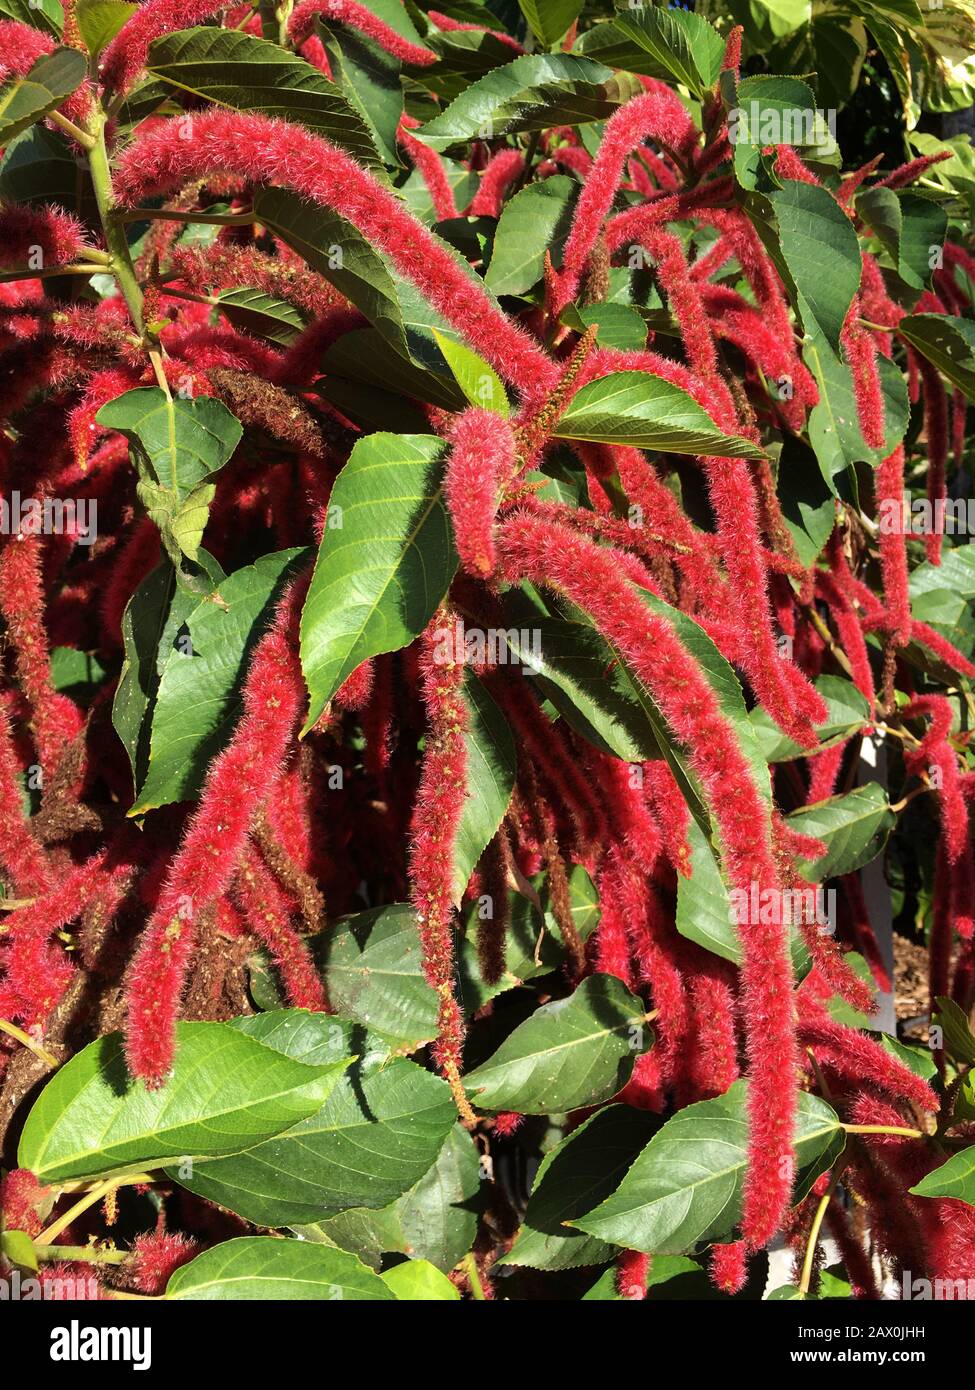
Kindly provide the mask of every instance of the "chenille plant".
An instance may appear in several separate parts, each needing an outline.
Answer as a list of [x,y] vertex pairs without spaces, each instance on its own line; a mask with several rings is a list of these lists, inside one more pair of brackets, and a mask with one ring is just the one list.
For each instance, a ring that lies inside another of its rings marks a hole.
[[[909,1296],[915,1281],[975,1279],[975,918],[971,459],[967,404],[975,398],[975,261],[968,242],[966,165],[957,142],[843,169],[828,86],[770,69],[754,33],[680,9],[548,3],[303,0],[298,4],[99,0],[12,8],[1,6],[0,59],[0,871],[0,1278],[103,1297],[651,1299],[672,1283],[696,1297]],[[928,951],[931,998],[893,1034],[892,915],[902,949]]]

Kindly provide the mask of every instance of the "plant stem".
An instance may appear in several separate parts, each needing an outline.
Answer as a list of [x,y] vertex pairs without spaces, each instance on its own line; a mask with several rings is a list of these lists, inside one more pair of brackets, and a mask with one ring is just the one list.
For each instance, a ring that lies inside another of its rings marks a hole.
[[59,1065],[59,1059],[45,1049],[20,1028],[5,1019],[0,1018],[0,1030],[27,1048],[36,1056],[50,1066],[55,1067]]
[[0,273],[0,283],[6,283],[28,279],[38,279],[51,278],[62,275],[81,275],[90,276],[96,274],[104,274],[109,267],[104,263],[91,263],[89,264],[74,264],[44,269],[32,270],[28,268],[22,267]]
[[57,1236],[70,1225],[73,1220],[119,1185],[119,1179],[115,1177],[100,1182],[65,1213],[48,1226],[37,1238],[39,1244],[51,1244]]
[[56,110],[49,113],[49,119],[85,149],[91,151],[95,143],[95,137],[83,130],[68,118]]
[[111,260],[111,268],[137,330],[144,334],[142,310],[143,295],[136,276],[122,222],[115,211],[112,193],[111,178],[105,141],[105,114],[99,111],[93,119],[97,127],[89,149],[89,165],[95,198]]
[[815,1253],[821,1228],[829,1203],[833,1196],[845,1164],[842,1158],[834,1168],[829,1184],[816,1209],[810,1229],[799,1285],[799,1293],[804,1297],[808,1293],[811,1280]]
[[487,1301],[483,1290],[474,1255],[470,1253],[464,1257],[463,1265],[469,1280],[472,1296],[475,1301]]
[[129,1252],[122,1250],[100,1250],[95,1247],[83,1246],[38,1245],[35,1243],[34,1250],[40,1260],[63,1260],[107,1264],[120,1264],[129,1258]]
[[225,214],[169,209],[137,208],[116,214],[119,222],[127,222],[147,220],[158,220],[195,223],[223,226],[247,225],[257,221],[253,211],[236,214],[229,213]]
[[884,1134],[914,1138],[922,1138],[926,1137],[923,1131],[913,1128],[895,1126],[842,1124],[844,1131],[851,1134]]

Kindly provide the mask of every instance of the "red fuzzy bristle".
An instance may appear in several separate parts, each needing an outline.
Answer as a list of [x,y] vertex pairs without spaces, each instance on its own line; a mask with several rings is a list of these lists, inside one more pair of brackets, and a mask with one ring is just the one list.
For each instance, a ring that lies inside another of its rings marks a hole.
[[459,216],[454,196],[442,159],[436,151],[422,141],[415,138],[410,132],[419,127],[420,121],[404,112],[397,131],[397,141],[405,151],[424,181],[432,201],[436,220],[441,221]]
[[739,1292],[747,1280],[747,1245],[743,1240],[726,1244],[717,1244],[712,1247],[709,1271],[712,1282],[717,1289],[726,1294],[733,1295]]
[[83,233],[80,221],[57,207],[47,206],[34,209],[25,207],[7,206],[0,210],[0,263],[10,266],[30,263],[32,269],[50,268],[70,262],[78,253],[83,243]]
[[949,150],[943,150],[933,154],[919,157],[900,166],[878,182],[878,187],[886,187],[894,189],[903,187],[913,182],[930,168],[943,161],[953,157],[953,152]]
[[485,578],[493,573],[496,558],[493,532],[498,505],[504,488],[513,476],[518,452],[514,435],[508,421],[491,411],[474,407],[455,418],[446,436],[450,447],[443,489],[453,525],[455,543],[463,568],[476,577]]
[[35,1237],[40,1234],[43,1226],[41,1211],[50,1207],[51,1200],[55,1194],[52,1189],[42,1186],[33,1173],[25,1169],[18,1168],[10,1171],[0,1181],[0,1229],[24,1231],[28,1236]]
[[158,1298],[165,1294],[166,1286],[172,1274],[195,1257],[202,1247],[195,1241],[181,1234],[158,1231],[136,1237],[125,1269],[131,1272],[132,1281],[140,1293]]
[[160,1085],[172,1065],[176,1022],[185,978],[193,953],[197,920],[231,881],[253,820],[283,759],[304,698],[300,672],[289,644],[281,633],[273,630],[261,639],[254,651],[243,692],[243,716],[229,744],[211,765],[201,796],[143,937],[131,969],[128,987],[127,1055],[132,1072],[152,1085]]
[[243,852],[235,883],[237,897],[248,925],[267,950],[280,977],[289,1003],[292,1007],[324,1012],[327,1006],[324,988],[307,944],[298,934],[293,924],[290,904],[258,852],[251,845]]
[[441,610],[423,636],[420,661],[423,700],[429,724],[413,818],[410,855],[411,892],[419,926],[424,973],[438,995],[438,1037],[433,1049],[436,1063],[449,1083],[462,1118],[471,1123],[473,1114],[460,1081],[464,1032],[463,1018],[454,995],[454,885],[453,881],[454,847],[466,798],[468,757],[465,734],[469,720],[463,695],[464,667],[460,661],[440,659],[439,637],[453,620],[447,610]]
[[[713,691],[666,621],[649,611],[619,573],[613,553],[559,529],[515,516],[501,527],[502,574],[511,581],[522,578],[563,592],[589,614],[651,694],[679,740],[685,745],[710,803],[721,834],[726,871],[731,883],[751,891],[751,884],[774,887],[779,879],[772,859],[768,817],[733,734],[718,709]],[[785,1059],[794,1055],[791,971],[782,924],[757,922],[743,930],[744,1016],[751,1074],[749,1169],[744,1201],[743,1231],[755,1248],[765,1244],[779,1226],[791,1189],[791,1138],[795,1106],[794,1081]]]
[[909,1100],[923,1112],[936,1113],[939,1108],[938,1098],[927,1082],[894,1057],[879,1044],[856,1029],[825,1020],[800,1022],[799,1037],[803,1045],[813,1051],[820,1065],[840,1077],[858,1084],[870,1082],[895,1100]]
[[427,10],[427,16],[437,28],[444,32],[485,32],[504,44],[518,54],[525,53],[524,47],[509,35],[501,31],[490,29],[478,24],[460,21],[435,10]]
[[25,76],[38,58],[53,52],[55,44],[51,37],[38,28],[14,20],[3,18],[0,22],[0,81],[5,82],[12,77]]
[[[880,525],[878,541],[885,602],[886,622],[894,643],[899,646],[905,645],[910,638],[912,625],[908,579],[906,542],[902,527],[886,527]],[[878,513],[882,517],[887,509],[900,518],[904,493],[904,453],[903,446],[899,445],[875,470],[875,491]]]
[[871,333],[857,322],[861,312],[859,295],[855,295],[841,333],[841,344],[852,375],[860,429],[868,446],[873,449],[882,448],[885,436],[885,407],[878,373],[876,344]]
[[291,15],[288,25],[288,32],[293,41],[300,42],[311,32],[316,18],[320,15],[324,20],[346,25],[361,32],[386,52],[406,63],[418,66],[427,66],[437,61],[437,54],[428,49],[405,38],[365,5],[353,0],[301,0]]
[[521,151],[514,149],[503,149],[494,154],[482,172],[479,186],[468,210],[469,215],[499,218],[506,192],[515,179],[521,174],[525,166],[524,156]]
[[164,34],[201,23],[220,11],[224,6],[217,0],[145,0],[124,24],[103,52],[101,60],[101,79],[109,89],[119,93],[127,91],[146,65],[149,47],[153,40]]
[[616,1257],[616,1288],[621,1298],[633,1301],[645,1300],[647,1291],[646,1287],[650,1270],[651,1256],[638,1251],[624,1250]]
[[183,120],[166,121],[138,136],[116,161],[115,193],[125,205],[215,171],[229,171],[257,182],[277,184],[331,208],[352,222],[469,342],[506,379],[530,394],[545,394],[556,382],[558,368],[472,281],[445,246],[406,210],[401,201],[344,151],[299,126],[257,115],[212,109],[192,116],[192,139],[183,138]]

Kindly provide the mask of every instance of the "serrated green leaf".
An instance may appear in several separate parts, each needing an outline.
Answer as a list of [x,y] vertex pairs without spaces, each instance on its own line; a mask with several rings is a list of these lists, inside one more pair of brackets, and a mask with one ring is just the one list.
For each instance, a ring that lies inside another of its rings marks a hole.
[[[794,180],[785,180],[782,188],[767,195],[774,210],[781,254],[800,299],[796,306],[807,334],[815,324],[835,352],[839,350],[840,334],[853,298],[859,287],[862,267],[857,236],[847,215],[827,189]],[[828,263],[831,274],[824,276],[822,267]]]
[[871,227],[892,259],[900,279],[918,294],[928,284],[942,246],[947,228],[947,214],[939,204],[916,193],[875,186],[864,191],[856,199],[857,212]]
[[909,1189],[912,1194],[932,1198],[954,1198],[975,1207],[975,1145],[955,1154],[939,1167],[926,1175],[921,1181]]
[[972,1031],[967,1015],[953,999],[939,996],[936,1001],[937,1011],[932,1019],[932,1024],[940,1028],[942,1032],[945,1050],[954,1061],[969,1066],[975,1065],[975,1035]]
[[540,130],[556,125],[573,125],[606,119],[624,101],[641,90],[636,80],[585,58],[567,54],[528,54],[493,70],[469,86],[441,113],[414,133],[435,150],[448,154],[462,151],[472,138],[496,139],[517,131]]
[[37,1273],[39,1266],[38,1256],[31,1236],[23,1230],[0,1228],[0,1255],[10,1264]]
[[610,1099],[627,1083],[638,1055],[649,1047],[652,1038],[643,1018],[643,1005],[614,976],[596,975],[586,978],[570,997],[544,1005],[513,1030],[490,1059],[463,1077],[464,1086],[472,1102],[481,1109],[536,1114],[560,1113]]
[[409,1259],[391,1268],[380,1276],[399,1301],[460,1301],[460,1292],[447,1276],[428,1261],[420,1259]]
[[74,11],[79,33],[90,55],[96,58],[138,8],[136,4],[123,0],[76,0]]
[[384,173],[380,157],[366,124],[337,85],[303,58],[274,43],[233,28],[197,27],[163,35],[151,44],[147,69],[150,76],[219,105],[284,119],[303,126],[343,148],[374,171]]
[[566,1227],[565,1222],[590,1211],[611,1194],[659,1124],[659,1119],[648,1112],[620,1105],[599,1110],[545,1156],[536,1176],[522,1225],[514,1245],[497,1263],[528,1266],[539,1269],[557,1270],[599,1264],[613,1258],[614,1248],[603,1241]]
[[59,48],[37,59],[25,76],[13,78],[0,89],[0,145],[5,146],[18,135],[54,110],[81,85],[88,71],[84,55],[74,48]]
[[545,255],[548,251],[556,268],[561,265],[561,254],[570,229],[575,201],[580,186],[576,180],[564,175],[554,175],[539,183],[531,184],[517,193],[505,203],[496,230],[491,258],[484,283],[495,295],[519,295],[527,293],[543,276]]
[[424,630],[446,593],[457,565],[449,520],[443,498],[441,456],[444,442],[436,437],[377,434],[358,441],[331,491],[329,511],[342,521],[340,526],[325,531],[301,621],[301,663],[311,698],[305,733],[312,727],[343,681],[370,656],[403,648]]
[[[202,786],[211,759],[228,742],[241,708],[239,699],[253,647],[272,621],[275,604],[289,581],[309,563],[311,556],[307,549],[274,552],[220,580],[217,590],[220,603],[208,597],[187,602],[177,588],[154,658],[158,680],[151,711],[148,759],[130,815],[139,815],[163,805],[194,798]],[[145,585],[155,594],[158,583],[152,575]],[[125,626],[127,631],[135,628],[135,613]]]
[[507,418],[510,413],[510,406],[503,384],[490,364],[473,352],[463,344],[434,329],[434,337],[452,373],[465,396],[472,404]]
[[396,1296],[383,1281],[347,1251],[307,1242],[257,1236],[237,1238],[217,1244],[174,1272],[167,1285],[166,1299],[181,1301],[393,1301]]
[[[700,1242],[730,1239],[739,1220],[747,1157],[747,1083],[739,1080],[721,1097],[689,1105],[666,1122],[632,1165],[616,1192],[587,1215],[574,1219],[571,1226],[613,1244],[654,1254],[680,1254],[691,1250]],[[799,1171],[794,1192],[795,1202],[806,1193],[817,1176],[834,1162],[845,1145],[845,1134],[833,1109],[818,1097],[800,1091],[794,1148]]]
[[566,33],[578,17],[584,5],[584,0],[518,0],[519,7],[527,20],[532,32],[543,48],[552,48]]
[[968,400],[975,402],[975,325],[968,320],[950,315],[924,313],[905,316],[899,323],[898,330],[902,337],[962,391]]
[[717,31],[702,15],[648,4],[631,9],[618,10],[614,19],[607,24],[595,26],[580,37],[575,49],[614,67],[659,78],[674,78],[702,98],[717,80],[725,45]]
[[744,438],[724,435],[704,409],[686,391],[646,372],[626,371],[605,376],[582,387],[575,395],[552,432],[554,438],[623,444],[673,453],[752,458],[764,458],[764,451]]
[[262,337],[285,348],[292,344],[306,326],[305,320],[294,306],[254,288],[242,287],[222,291],[219,296],[219,310],[233,326],[243,332]]
[[803,876],[816,882],[851,873],[871,862],[882,849],[896,820],[883,787],[878,782],[869,782],[847,793],[799,810],[790,815],[787,822],[790,828],[823,841],[827,847],[826,853],[815,860],[799,860],[799,868]]
[[188,1175],[178,1168],[169,1175],[188,1189],[233,1211],[256,1224],[271,1227],[314,1222],[352,1207],[381,1208],[403,1195],[429,1170],[456,1120],[456,1110],[446,1083],[404,1057],[389,1059],[388,1050],[379,1040],[372,1040],[359,1025],[332,1016],[307,1014],[294,1018],[291,1010],[235,1020],[233,1026],[266,1046],[307,1064],[359,1052],[360,1058],[339,1081],[320,1109],[266,1142],[214,1161],[194,1163]]
[[195,563],[215,488],[213,478],[231,457],[244,432],[240,423],[221,401],[204,396],[191,399],[169,396],[158,387],[141,387],[129,391],[102,406],[95,418],[103,427],[121,432],[129,441],[139,476],[138,492],[148,512],[158,526],[169,556],[177,566],[182,554]]
[[17,1160],[44,1184],[229,1153],[263,1142],[318,1110],[348,1064],[348,1053],[321,1066],[295,1062],[225,1023],[178,1023],[174,1071],[162,1086],[151,1091],[127,1072],[122,1036],[116,1032],[97,1039],[68,1061],[45,1086],[28,1115],[20,1141]]

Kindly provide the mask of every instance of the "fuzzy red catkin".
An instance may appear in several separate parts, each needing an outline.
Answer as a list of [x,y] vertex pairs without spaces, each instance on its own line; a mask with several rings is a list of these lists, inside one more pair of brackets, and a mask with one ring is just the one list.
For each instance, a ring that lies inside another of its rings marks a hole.
[[[132,205],[141,197],[165,192],[191,179],[222,169],[258,182],[283,186],[334,210],[352,222],[394,265],[503,377],[528,395],[544,395],[556,385],[560,368],[533,343],[528,334],[497,309],[459,263],[455,256],[406,210],[399,198],[343,151],[301,127],[258,115],[211,110],[185,118],[173,118],[138,136],[120,156],[116,164],[115,193],[122,204]],[[190,139],[184,138],[186,118],[192,121]]]
[[118,93],[127,91],[144,67],[151,42],[163,34],[202,23],[225,7],[219,0],[145,0],[124,24],[103,52],[101,60],[101,77],[107,88]]
[[459,21],[436,10],[427,10],[427,16],[437,28],[444,32],[486,32],[518,54],[523,54],[525,51],[522,45],[509,35],[501,31],[487,28],[483,25]]
[[460,1080],[465,1029],[462,1014],[454,994],[454,950],[453,941],[454,895],[453,875],[454,847],[467,793],[467,753],[465,733],[469,719],[463,694],[464,670],[463,663],[440,659],[439,638],[452,620],[448,611],[440,609],[421,639],[420,670],[423,701],[429,722],[413,819],[410,853],[411,894],[419,925],[424,973],[438,995],[438,1037],[433,1049],[436,1064],[450,1084],[460,1113],[469,1123],[474,1117]]
[[420,121],[404,112],[397,133],[397,140],[406,152],[425,183],[433,204],[436,220],[441,221],[458,217],[458,212],[453,191],[442,160],[438,153],[422,141],[415,138],[410,132],[419,127]]
[[469,216],[499,217],[502,209],[505,192],[525,167],[524,155],[516,149],[503,149],[494,154],[483,171],[478,189],[468,209]]
[[816,593],[827,602],[843,649],[850,663],[854,683],[867,700],[872,708],[875,700],[874,680],[867,647],[860,622],[855,611],[832,574],[820,569],[815,576]]
[[931,530],[924,536],[928,562],[941,565],[943,526],[943,510],[946,497],[946,471],[948,448],[948,406],[947,395],[939,372],[927,359],[918,357],[918,367],[923,390],[924,424],[928,459],[927,476],[927,494],[931,515]]
[[436,53],[402,36],[365,5],[353,0],[303,0],[292,13],[288,26],[289,36],[299,44],[311,32],[315,19],[319,14],[325,20],[347,25],[362,32],[386,52],[406,63],[418,66],[427,66],[438,61]]
[[841,332],[840,341],[851,370],[860,428],[867,445],[873,449],[882,448],[885,436],[885,406],[877,366],[877,349],[872,333],[861,326],[858,321],[861,311],[860,297],[858,293],[853,299]]
[[235,883],[237,897],[248,925],[270,953],[273,962],[280,975],[289,1004],[293,1007],[323,1012],[327,1007],[324,988],[307,944],[298,934],[293,925],[289,903],[255,847],[250,844],[242,855]]
[[913,182],[929,168],[952,157],[953,152],[949,150],[944,150],[934,154],[919,157],[900,166],[878,182],[878,187],[886,187],[894,189],[903,187]]
[[932,721],[918,748],[904,755],[909,770],[915,773],[937,769],[937,786],[942,825],[949,862],[956,866],[968,842],[969,818],[956,756],[948,740],[953,718],[952,704],[943,696],[931,695],[917,698],[902,710],[902,718],[929,716]]
[[34,27],[12,19],[0,19],[0,81],[6,82],[10,77],[25,75],[39,58],[54,51],[55,44],[51,37]]
[[641,1252],[624,1249],[617,1257],[616,1266],[616,1287],[621,1297],[628,1300],[636,1301],[645,1300],[647,1279],[650,1271],[651,1257]]
[[34,836],[24,814],[20,780],[20,769],[8,714],[4,704],[0,701],[0,862],[6,870],[18,895],[35,896],[51,883],[51,869],[43,849]]
[[[650,612],[632,587],[620,576],[615,554],[584,539],[526,517],[514,516],[500,528],[501,574],[512,582],[523,578],[559,590],[587,611],[652,695],[677,737],[686,747],[721,834],[726,871],[732,885],[751,891],[752,884],[778,889],[778,875],[772,858],[769,818],[732,731],[719,710],[713,691],[667,621]],[[796,1057],[792,1010],[792,970],[782,924],[757,922],[743,928],[743,1006],[751,1080],[749,1099],[750,1135],[742,1230],[754,1249],[766,1244],[778,1228],[789,1201],[793,1173],[791,1143],[795,1110],[795,1081],[789,1059]]]
[[496,560],[493,533],[498,504],[504,487],[513,476],[517,454],[516,441],[509,422],[492,411],[474,407],[453,418],[447,437],[450,448],[445,475],[444,490],[453,525],[454,539],[462,565],[469,574],[482,578],[492,575]]
[[804,1046],[812,1048],[820,1064],[836,1072],[838,1076],[860,1084],[869,1081],[896,1100],[908,1099],[923,1112],[936,1113],[940,1102],[929,1084],[885,1050],[880,1044],[853,1028],[824,1019],[799,1021],[799,1038]]
[[745,1241],[738,1241],[726,1244],[717,1244],[712,1247],[709,1272],[712,1282],[717,1289],[729,1295],[737,1294],[745,1284],[747,1277],[747,1246]]
[[169,1233],[161,1230],[157,1232],[136,1236],[128,1262],[130,1266],[134,1285],[141,1293],[155,1298],[164,1295],[167,1283],[174,1272],[195,1257],[201,1250],[199,1243],[178,1233]]
[[34,208],[8,206],[0,210],[0,264],[11,266],[27,264],[29,256],[31,269],[42,269],[67,263],[75,257],[83,244],[83,233],[80,221],[58,207],[48,206]]
[[184,982],[194,949],[196,920],[228,886],[256,814],[282,762],[304,698],[301,674],[288,641],[275,629],[262,638],[255,649],[243,691],[243,716],[229,744],[211,765],[201,796],[141,942],[129,974],[126,1048],[130,1069],[150,1085],[160,1085],[172,1065],[175,1043],[175,1028]]
[[[902,444],[895,449],[875,470],[875,492],[878,514],[881,518],[878,541],[886,611],[886,622],[895,645],[903,646],[910,640],[911,621],[906,542],[901,521],[904,491],[904,453]],[[885,511],[897,518],[894,525],[883,525]]]
[[623,177],[626,158],[649,136],[675,153],[689,154],[698,140],[698,133],[677,95],[660,83],[656,88],[625,103],[607,122],[600,148],[578,201],[563,255],[563,265],[553,312],[558,313],[577,293],[581,277]]

